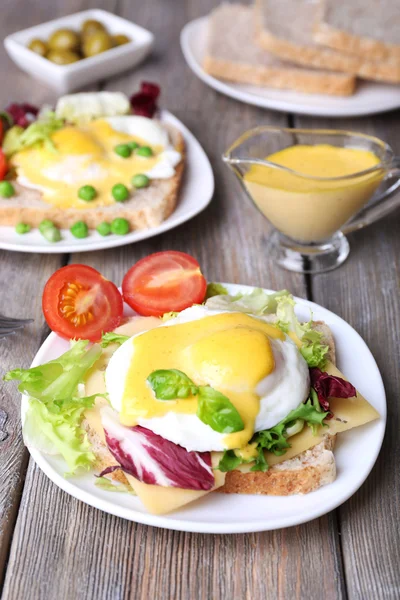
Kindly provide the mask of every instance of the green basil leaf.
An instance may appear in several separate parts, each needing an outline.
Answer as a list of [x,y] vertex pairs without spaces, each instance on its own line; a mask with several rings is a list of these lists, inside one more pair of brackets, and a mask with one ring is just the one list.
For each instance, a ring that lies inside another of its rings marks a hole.
[[220,433],[233,433],[244,429],[244,424],[238,411],[228,398],[221,393],[208,386],[201,386],[199,389],[199,395],[197,415],[201,421],[208,425],[214,430]]
[[179,370],[173,369],[163,369],[154,371],[148,376],[147,380],[155,394],[155,397],[160,400],[171,400],[188,398],[191,395],[197,395],[199,388],[194,383],[186,374]]
[[130,336],[114,333],[116,332],[109,332],[104,334],[103,333],[100,345],[103,348],[108,347],[109,344],[114,343],[121,345],[130,338]]

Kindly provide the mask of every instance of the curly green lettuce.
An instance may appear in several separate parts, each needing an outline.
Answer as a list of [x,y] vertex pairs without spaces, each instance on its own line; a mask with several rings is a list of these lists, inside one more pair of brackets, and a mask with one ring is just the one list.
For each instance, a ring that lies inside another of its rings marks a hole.
[[4,377],[5,381],[20,380],[18,388],[20,392],[29,396],[28,409],[25,415],[23,427],[24,440],[27,446],[36,448],[46,453],[62,455],[68,466],[71,475],[81,468],[90,469],[95,459],[85,433],[81,426],[85,410],[93,406],[96,396],[82,397],[80,387],[88,370],[92,367],[101,355],[101,348],[97,345],[89,346],[88,340],[79,340],[66,352],[56,359],[42,365],[28,369],[16,369],[7,373]]

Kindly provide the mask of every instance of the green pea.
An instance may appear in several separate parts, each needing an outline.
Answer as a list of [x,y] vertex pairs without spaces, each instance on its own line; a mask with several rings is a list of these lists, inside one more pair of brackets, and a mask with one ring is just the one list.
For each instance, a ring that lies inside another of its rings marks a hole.
[[15,228],[16,233],[20,234],[24,234],[29,232],[31,230],[31,226],[29,224],[21,223],[23,222],[19,223],[18,223]]
[[139,148],[138,148],[136,152],[137,155],[144,157],[149,157],[153,156],[153,152],[151,148],[148,146],[143,146]]
[[82,238],[86,238],[88,235],[88,227],[84,221],[77,221],[77,222],[73,224],[70,228],[70,230],[73,236],[80,239]]
[[123,202],[127,200],[129,196],[129,191],[127,187],[125,185],[121,184],[117,184],[112,187],[112,195],[116,202]]
[[39,225],[39,231],[43,234],[46,229],[56,228],[55,224],[50,220],[49,219],[45,219],[41,221]]
[[90,185],[87,185],[80,187],[78,191],[78,197],[82,200],[88,202],[92,201],[96,198],[97,194],[97,193],[94,187]]
[[111,232],[111,228],[110,224],[106,222],[101,222],[96,228],[97,231],[100,235],[105,236],[109,235]]
[[129,158],[132,152],[131,147],[127,144],[118,144],[120,145],[115,146],[114,150],[116,154],[124,158]]
[[134,141],[131,141],[127,143],[128,147],[132,150],[131,151],[137,150],[140,147],[138,143]]
[[57,242],[61,240],[61,234],[59,229],[53,225],[53,226],[45,228],[46,229],[41,230],[41,232],[44,238],[49,242],[53,243]]
[[9,198],[15,195],[15,190],[13,185],[8,181],[1,181],[0,184],[0,196],[4,198]]
[[135,188],[143,188],[148,186],[150,182],[150,181],[149,177],[144,174],[138,174],[132,177],[132,183]]
[[125,235],[128,233],[130,228],[129,223],[126,219],[122,218],[115,218],[111,223],[111,232],[114,234],[121,235]]

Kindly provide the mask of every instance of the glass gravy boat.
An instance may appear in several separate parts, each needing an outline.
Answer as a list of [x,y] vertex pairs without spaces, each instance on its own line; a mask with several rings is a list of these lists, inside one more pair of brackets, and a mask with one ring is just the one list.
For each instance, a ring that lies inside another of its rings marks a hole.
[[[349,244],[344,234],[360,229],[386,215],[400,205],[400,194],[394,194],[400,187],[400,158],[396,158],[391,148],[381,140],[372,136],[345,131],[296,129],[261,126],[246,132],[230,146],[223,156],[223,160],[235,173],[247,195],[275,229],[270,237],[270,250],[275,261],[281,266],[289,270],[304,273],[316,273],[331,270],[344,262],[349,254]],[[309,176],[269,161],[266,157],[273,153],[298,144],[311,146],[319,144],[370,151],[380,160],[373,167],[341,177],[319,177]]]

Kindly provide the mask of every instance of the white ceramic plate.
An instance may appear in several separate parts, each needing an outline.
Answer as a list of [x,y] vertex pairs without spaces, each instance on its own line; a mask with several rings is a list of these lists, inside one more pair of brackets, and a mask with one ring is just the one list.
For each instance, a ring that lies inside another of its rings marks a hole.
[[[386,401],[382,379],[375,361],[365,342],[351,326],[333,313],[309,301],[297,299],[299,303],[297,311],[300,318],[308,321],[311,307],[315,320],[324,320],[332,329],[336,343],[338,365],[348,378],[380,413],[381,419],[339,435],[335,449],[337,477],[333,483],[309,494],[284,497],[245,495],[229,495],[213,493],[170,515],[156,516],[147,513],[139,499],[127,494],[120,494],[101,490],[95,486],[92,473],[64,480],[66,465],[61,458],[45,455],[36,450],[30,450],[31,456],[47,476],[59,487],[74,497],[92,506],[111,514],[140,523],[176,530],[207,533],[239,533],[272,530],[304,523],[331,511],[349,498],[363,483],[373,467],[382,444],[386,420]],[[31,365],[36,366],[57,357],[69,348],[69,343],[52,333],[43,344]],[[231,293],[249,292],[253,289],[247,286],[227,285]],[[27,397],[22,397],[22,415],[27,408]]]
[[18,235],[13,227],[0,226],[0,249],[27,252],[53,254],[75,252],[86,252],[122,246],[154,236],[178,226],[201,212],[211,201],[214,190],[214,179],[212,169],[206,154],[193,134],[175,117],[167,111],[163,110],[160,116],[161,120],[174,126],[182,133],[186,146],[186,166],[177,206],[172,214],[160,226],[148,229],[134,231],[124,236],[111,235],[103,237],[95,231],[91,230],[88,237],[83,239],[77,239],[67,230],[62,230],[62,241],[55,243],[47,242],[37,229],[23,235]]
[[360,116],[384,112],[400,107],[400,85],[396,85],[368,82],[359,82],[356,93],[348,97],[337,97],[325,95],[304,94],[293,91],[259,87],[222,81],[206,73],[201,66],[205,54],[208,17],[203,17],[188,23],[181,32],[181,46],[185,59],[194,73],[209,86],[226,95],[243,102],[265,108],[287,112],[317,116],[340,117]]

